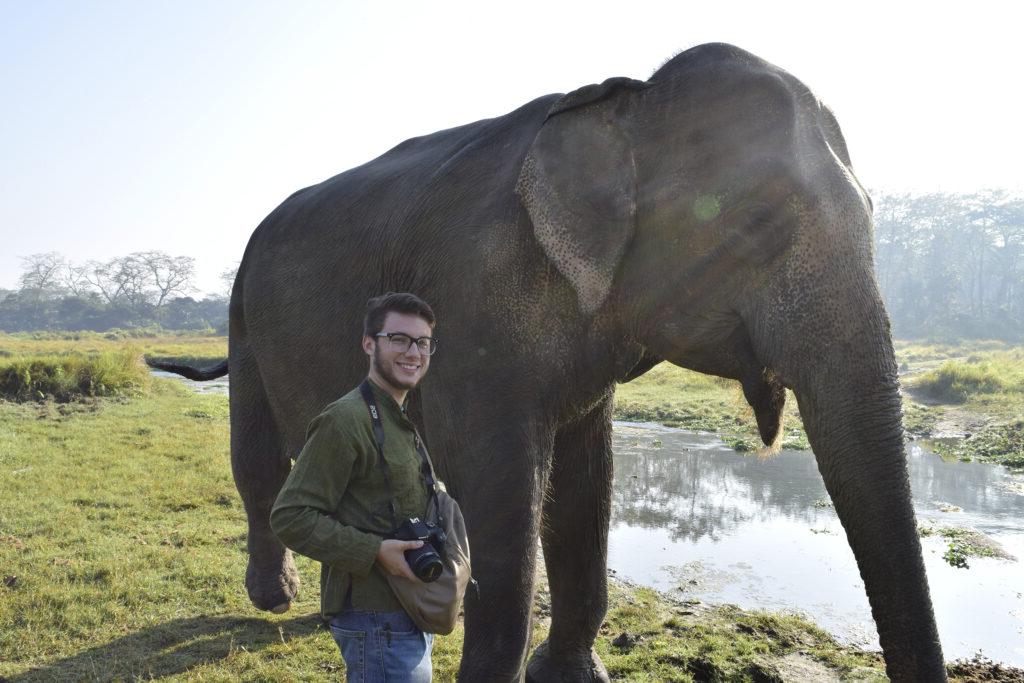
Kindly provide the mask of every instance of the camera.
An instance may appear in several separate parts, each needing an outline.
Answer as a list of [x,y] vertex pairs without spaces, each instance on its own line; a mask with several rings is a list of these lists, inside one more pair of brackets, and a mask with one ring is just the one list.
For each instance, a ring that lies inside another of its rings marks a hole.
[[397,540],[410,541],[419,540],[425,543],[419,548],[404,551],[406,560],[413,572],[421,581],[429,583],[437,580],[441,575],[443,568],[442,556],[446,535],[441,527],[414,517],[403,522],[391,536]]

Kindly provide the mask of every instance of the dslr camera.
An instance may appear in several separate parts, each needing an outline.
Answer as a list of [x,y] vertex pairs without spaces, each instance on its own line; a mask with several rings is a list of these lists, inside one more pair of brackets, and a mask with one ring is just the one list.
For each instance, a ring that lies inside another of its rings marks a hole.
[[413,517],[406,520],[396,529],[392,536],[395,540],[412,541],[419,540],[425,543],[419,548],[407,550],[403,553],[406,560],[415,575],[422,581],[426,583],[436,581],[440,576],[443,570],[442,556],[446,535],[440,526]]

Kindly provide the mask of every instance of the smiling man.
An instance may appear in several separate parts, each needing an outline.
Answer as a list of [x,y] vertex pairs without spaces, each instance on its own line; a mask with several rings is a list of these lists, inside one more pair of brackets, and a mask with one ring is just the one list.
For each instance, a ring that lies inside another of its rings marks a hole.
[[[405,412],[406,397],[425,376],[437,343],[431,335],[436,321],[429,305],[411,293],[388,293],[368,301],[361,346],[369,358],[369,372],[364,384],[329,405],[309,425],[306,442],[276,500],[271,513],[271,527],[286,547],[321,562],[321,609],[345,660],[349,681],[430,681],[433,635],[421,632],[404,610],[388,584],[384,572],[416,580],[404,556],[405,551],[421,547],[423,542],[388,539],[402,520],[425,517],[429,494],[416,444],[416,432]],[[365,385],[378,408],[383,429],[383,457],[386,468],[381,465],[368,405],[360,390]]]

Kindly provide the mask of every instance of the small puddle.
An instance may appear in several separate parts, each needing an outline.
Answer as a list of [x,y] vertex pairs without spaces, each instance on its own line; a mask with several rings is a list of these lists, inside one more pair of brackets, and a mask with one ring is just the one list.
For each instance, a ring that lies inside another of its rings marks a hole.
[[[733,603],[745,608],[798,610],[846,642],[870,648],[879,648],[864,588],[844,532],[830,503],[811,453],[784,451],[767,460],[735,453],[714,436],[648,425],[616,423],[613,438],[615,477],[608,566],[628,579],[687,597],[713,603]],[[969,558],[970,569],[954,569],[941,558],[949,542],[935,535],[921,539],[933,603],[946,659],[969,657],[981,650],[992,659],[1019,666],[1024,665],[1024,564],[993,558]],[[920,525],[969,527],[986,534],[1016,558],[1024,560],[1024,497],[1019,476],[1010,475],[1003,467],[977,463],[946,462],[917,443],[908,444],[908,462],[916,512]]]

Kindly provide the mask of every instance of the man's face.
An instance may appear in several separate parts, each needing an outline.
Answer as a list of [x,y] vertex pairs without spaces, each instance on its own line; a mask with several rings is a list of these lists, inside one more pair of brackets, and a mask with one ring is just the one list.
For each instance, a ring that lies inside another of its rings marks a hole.
[[[406,350],[393,350],[390,341],[384,337],[363,337],[363,349],[371,358],[371,374],[377,373],[375,379],[381,380],[399,391],[408,391],[414,389],[426,374],[429,364],[430,357],[419,350],[415,343]],[[432,336],[431,326],[417,315],[392,312],[386,314],[381,333],[401,333],[413,339]]]

